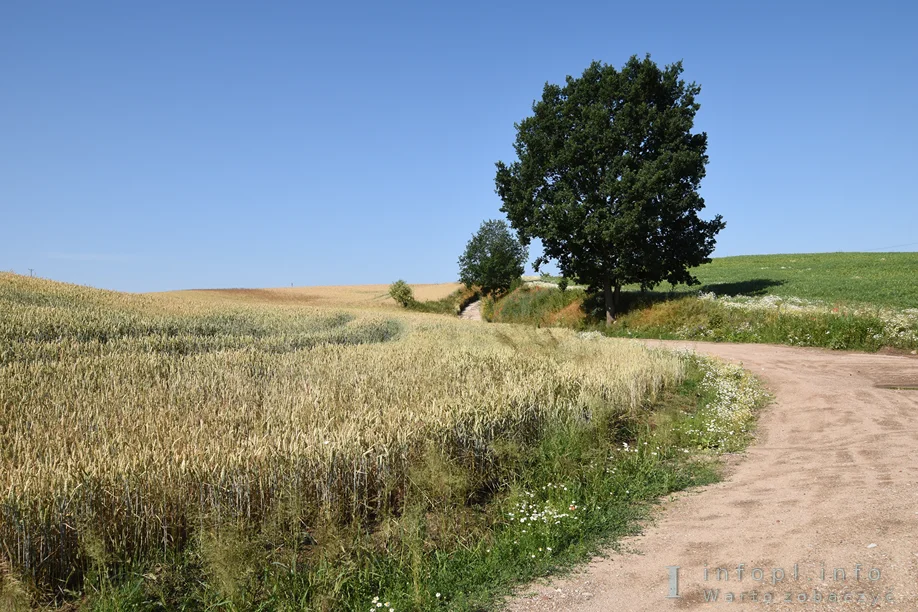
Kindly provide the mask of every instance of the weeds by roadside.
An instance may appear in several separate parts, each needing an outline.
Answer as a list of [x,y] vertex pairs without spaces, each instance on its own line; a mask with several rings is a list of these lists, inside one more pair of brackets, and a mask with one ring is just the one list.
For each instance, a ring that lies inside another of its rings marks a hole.
[[491,302],[487,311],[487,320],[498,322],[517,323],[541,326],[561,325],[575,327],[585,320],[580,307],[586,295],[583,289],[569,289],[562,291],[556,288],[546,286],[527,284],[519,288],[500,299]]
[[912,351],[918,349],[918,308],[898,309],[889,307],[837,304],[772,295],[758,296],[718,296],[710,292],[664,300],[653,298],[642,299],[639,293],[628,297],[632,302],[611,326],[607,327],[590,312],[590,296],[575,290],[562,291],[546,287],[521,289],[488,306],[491,321],[528,324],[538,326],[559,326],[596,330],[608,336],[782,344],[875,352],[883,346]]
[[438,300],[431,300],[419,301],[411,298],[403,305],[409,310],[417,312],[421,312],[437,314],[458,315],[466,306],[480,296],[480,291],[476,288],[468,288],[462,287],[449,295]]
[[873,352],[885,346],[908,350],[918,349],[918,312],[914,309],[894,309],[873,307],[834,305],[791,298],[738,296],[722,298],[707,294],[655,303],[641,309],[635,309],[620,317],[605,333],[616,336],[781,344]]

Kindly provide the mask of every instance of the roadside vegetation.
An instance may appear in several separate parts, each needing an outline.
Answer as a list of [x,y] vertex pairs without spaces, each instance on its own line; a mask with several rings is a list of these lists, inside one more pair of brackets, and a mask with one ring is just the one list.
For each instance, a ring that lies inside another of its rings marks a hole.
[[[721,258],[692,270],[701,284],[692,288],[680,287],[671,292],[651,291],[641,292],[639,287],[627,287],[622,296],[622,311],[612,325],[600,330],[614,336],[743,342],[758,342],[854,350],[875,351],[885,347],[909,351],[918,349],[918,253],[841,253],[837,254],[783,255]],[[488,307],[489,320],[544,326],[565,326],[580,329],[601,329],[602,306],[598,297],[577,289],[560,290],[551,286],[558,279],[544,277],[538,282],[525,285]]]
[[562,291],[545,281],[540,281],[538,285],[521,284],[506,296],[498,299],[492,299],[484,301],[483,316],[490,321],[520,323],[539,326],[556,326],[579,327],[584,320],[582,305],[587,295],[583,289],[569,289]]
[[480,288],[476,286],[461,286],[449,294],[439,299],[417,300],[410,285],[403,280],[399,280],[389,286],[389,296],[400,306],[411,311],[427,313],[457,315],[471,302],[480,298],[481,292]]
[[[630,531],[659,495],[716,477],[709,453],[742,446],[761,395],[750,391],[748,409],[714,409],[719,385],[752,385],[741,371],[724,373],[706,361],[568,330],[469,325],[423,314],[316,309],[297,305],[120,294],[0,273],[0,427],[5,443],[0,460],[0,591],[6,608],[63,602],[90,610],[252,609],[305,610],[365,609],[380,602],[395,610],[480,609],[516,583],[582,557],[607,538]],[[729,437],[711,435],[724,418],[731,420]]]

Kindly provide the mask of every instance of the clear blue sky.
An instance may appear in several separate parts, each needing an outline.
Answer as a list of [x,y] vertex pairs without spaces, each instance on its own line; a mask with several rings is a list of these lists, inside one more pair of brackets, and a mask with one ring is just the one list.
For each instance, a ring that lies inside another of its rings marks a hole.
[[514,123],[528,115],[545,82],[579,74],[594,59],[620,66],[633,54],[649,54],[660,64],[683,59],[686,78],[702,85],[697,128],[708,132],[710,162],[702,188],[708,214],[721,213],[727,222],[714,256],[762,253],[918,249],[918,10],[914,2],[524,2],[310,3],[5,1],[0,6],[0,269],[119,290],[369,283],[454,281],[459,253],[483,219],[501,216],[493,182],[495,161],[513,159]]

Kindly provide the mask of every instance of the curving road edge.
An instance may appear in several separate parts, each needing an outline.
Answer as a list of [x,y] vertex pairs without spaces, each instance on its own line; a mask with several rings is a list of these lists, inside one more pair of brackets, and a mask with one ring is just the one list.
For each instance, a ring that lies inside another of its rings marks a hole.
[[[621,551],[594,560],[572,577],[526,586],[507,605],[514,612],[551,610],[580,611],[752,610],[841,610],[864,609],[918,610],[918,390],[899,390],[890,387],[918,385],[918,359],[902,356],[854,353],[768,345],[647,341],[650,345],[687,348],[743,365],[761,378],[777,399],[761,413],[755,442],[722,482],[676,495],[662,505],[656,521],[640,535],[623,541]],[[672,591],[676,572],[679,586]]]

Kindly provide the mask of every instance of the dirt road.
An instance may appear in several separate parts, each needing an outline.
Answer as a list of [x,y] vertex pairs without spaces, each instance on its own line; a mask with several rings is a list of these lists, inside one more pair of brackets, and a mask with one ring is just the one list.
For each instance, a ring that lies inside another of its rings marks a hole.
[[[667,346],[685,346],[744,365],[763,379],[777,400],[762,413],[756,442],[723,482],[680,494],[663,505],[655,523],[640,536],[625,541],[622,551],[594,561],[570,578],[528,586],[508,605],[512,611],[561,610],[592,612],[691,610],[844,610],[861,609],[918,610],[918,390],[893,390],[882,385],[918,386],[918,359],[776,346],[678,342]],[[675,571],[678,575],[678,598],[669,598]]]
[[482,321],[481,310],[481,300],[475,300],[466,306],[459,315],[459,318],[463,319],[479,321]]

